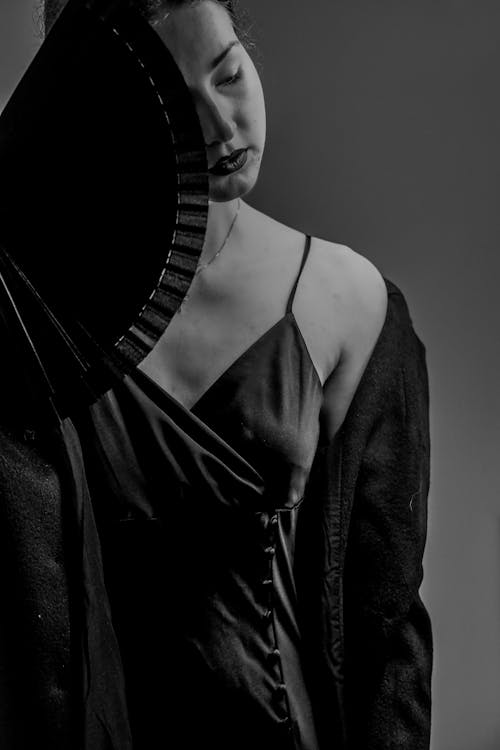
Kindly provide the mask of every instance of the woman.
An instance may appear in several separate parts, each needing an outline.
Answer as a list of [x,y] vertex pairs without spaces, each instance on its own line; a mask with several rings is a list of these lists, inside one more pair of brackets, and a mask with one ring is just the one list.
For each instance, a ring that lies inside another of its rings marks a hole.
[[[278,750],[321,750],[326,747],[419,749],[428,747],[431,638],[427,614],[418,596],[425,529],[428,483],[427,386],[423,346],[413,331],[403,296],[368,260],[344,246],[305,235],[266,216],[243,201],[257,181],[265,140],[265,109],[259,76],[239,36],[231,3],[212,0],[145,3],[136,4],[172,54],[192,94],[203,133],[209,167],[209,212],[206,239],[195,279],[178,312],[124,390],[106,394],[89,416],[77,421],[101,534],[105,579],[123,667],[130,735],[123,730],[111,703],[97,715],[101,724],[86,746],[103,747],[105,732],[115,748],[198,747],[202,745],[249,750],[258,744]],[[159,428],[163,406],[216,437],[249,466],[249,497],[227,493],[219,503],[195,481],[159,512],[154,495],[168,476]],[[118,521],[132,520],[146,510],[150,523],[145,533],[138,524],[107,523],[118,511],[107,471],[119,479],[143,469],[149,456],[150,497],[145,482],[127,496],[127,512]],[[107,699],[97,677],[88,689]],[[48,18],[56,15],[47,0]]]
[[263,94],[259,76],[247,51],[238,38],[228,3],[195,3],[161,4],[158,16],[150,16],[153,26],[175,58],[193,94],[207,148],[210,205],[208,231],[200,263],[200,273],[191,287],[189,298],[142,368],[188,408],[192,407],[227,368],[282,317],[272,336],[279,338],[283,327],[291,327],[303,334],[315,375],[336,403],[335,422],[328,427],[333,433],[340,426],[360,377],[381,328],[386,312],[387,294],[381,275],[368,260],[342,245],[311,237],[309,254],[294,301],[293,314],[286,317],[287,299],[301,263],[306,240],[303,234],[268,217],[242,200],[252,189],[257,180],[264,149],[266,124]]
[[[279,580],[283,580],[282,611],[273,613],[275,635],[273,642],[283,654],[281,664],[266,664],[256,645],[246,649],[258,662],[242,669],[238,655],[242,640],[257,640],[263,627],[244,621],[245,611],[232,602],[231,594],[219,592],[224,608],[230,600],[241,631],[236,638],[231,632],[224,634],[224,654],[216,657],[219,638],[211,640],[211,651],[196,638],[197,648],[208,650],[203,659],[229,684],[212,703],[202,696],[204,723],[212,722],[205,743],[225,747],[251,747],[267,738],[270,747],[279,747],[282,738],[271,733],[287,719],[297,748],[320,748],[301,659],[299,633],[293,597],[295,583],[286,581],[295,543],[295,519],[317,445],[323,391],[335,407],[325,433],[332,436],[340,426],[384,320],[388,297],[383,279],[370,262],[347,248],[304,235],[252,208],[242,200],[256,184],[264,149],[266,124],[263,91],[256,68],[236,32],[234,14],[229,3],[211,2],[161,3],[148,18],[178,64],[193,95],[207,149],[210,205],[208,231],[197,274],[187,300],[140,368],[218,433],[264,476],[268,488],[285,508],[278,516],[282,553],[271,567],[268,586],[277,588],[266,599],[280,599]],[[227,702],[240,689],[239,680],[255,702],[266,700],[265,715],[272,715],[274,694],[263,687],[270,681],[286,686],[283,697],[287,709],[265,722],[253,705],[242,710],[237,701],[229,712]],[[189,681],[199,680],[205,670],[194,667]],[[185,747],[195,746],[199,736],[188,742],[184,731]],[[207,693],[216,691],[215,682],[205,684]],[[226,623],[217,621],[217,627],[222,631]]]

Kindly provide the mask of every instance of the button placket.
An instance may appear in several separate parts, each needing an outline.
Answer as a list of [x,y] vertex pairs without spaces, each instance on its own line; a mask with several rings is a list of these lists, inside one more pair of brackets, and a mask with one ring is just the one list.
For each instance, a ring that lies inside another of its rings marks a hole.
[[272,620],[273,597],[273,563],[276,551],[275,538],[275,533],[277,517],[275,513],[273,515],[267,514],[265,529],[267,543],[264,549],[264,553],[268,560],[267,571],[261,582],[263,589],[266,593],[266,599],[267,607],[265,616],[268,621]]
[[281,656],[280,650],[277,648],[273,648],[268,654],[268,658],[271,662],[276,664],[280,662]]
[[267,560],[267,569],[261,580],[262,590],[267,593],[266,600],[266,605],[263,610],[263,619],[265,623],[270,625],[272,629],[272,643],[268,656],[276,675],[277,683],[273,697],[273,701],[282,716],[279,721],[285,732],[290,732],[292,728],[292,723],[286,685],[284,681],[284,674],[281,659],[281,655],[278,645],[276,630],[273,618],[273,606],[274,584],[273,565],[276,553],[276,539],[279,523],[279,517],[277,511],[260,514],[260,525],[264,533],[265,542],[262,550]]
[[264,619],[269,622],[271,622],[273,613],[272,609],[273,603],[273,571],[272,569],[274,553],[275,552],[274,548],[267,547],[264,552],[268,558],[267,570],[264,575],[261,581],[261,585],[265,596],[266,607],[264,611]]

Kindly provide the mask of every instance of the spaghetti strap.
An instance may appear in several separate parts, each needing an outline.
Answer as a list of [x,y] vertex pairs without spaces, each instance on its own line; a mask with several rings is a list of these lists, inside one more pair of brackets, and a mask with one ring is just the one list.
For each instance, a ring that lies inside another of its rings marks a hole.
[[311,242],[311,235],[306,235],[306,242],[301,263],[297,277],[290,293],[286,309],[286,313],[288,314],[292,311],[292,307],[295,294],[298,284],[301,275],[307,259],[309,253]]

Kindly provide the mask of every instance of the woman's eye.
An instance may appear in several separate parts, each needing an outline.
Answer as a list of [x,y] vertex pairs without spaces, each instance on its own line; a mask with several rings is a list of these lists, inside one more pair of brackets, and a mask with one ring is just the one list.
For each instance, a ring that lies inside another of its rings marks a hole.
[[240,71],[237,71],[234,75],[224,80],[219,84],[217,85],[223,86],[230,85],[237,82],[240,79],[241,75]]

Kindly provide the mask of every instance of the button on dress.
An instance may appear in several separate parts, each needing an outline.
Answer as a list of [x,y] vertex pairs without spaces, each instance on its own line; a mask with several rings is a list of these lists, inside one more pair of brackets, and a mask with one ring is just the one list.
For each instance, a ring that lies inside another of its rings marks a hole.
[[[226,443],[229,469],[221,480],[217,466],[203,467],[211,480],[206,486],[187,477],[173,493],[170,469],[162,474],[162,462],[172,467],[168,441],[162,442],[163,400],[170,397],[139,369],[120,386],[106,393],[92,411],[92,447],[88,459],[89,481],[94,485],[95,511],[101,536],[105,576],[115,628],[123,661],[134,748],[145,750],[174,747],[178,750],[213,747],[223,750],[320,750],[309,686],[311,677],[304,665],[294,572],[295,540],[306,485],[318,443],[323,388],[292,310],[295,291],[311,246],[307,235],[302,262],[283,317],[266,332],[226,370],[185,415]],[[232,492],[230,459],[233,454],[262,479],[259,492],[251,482]]]

